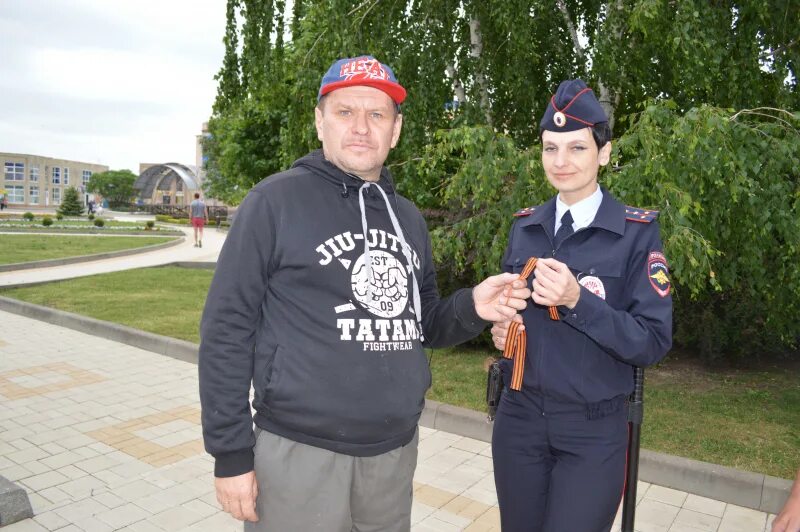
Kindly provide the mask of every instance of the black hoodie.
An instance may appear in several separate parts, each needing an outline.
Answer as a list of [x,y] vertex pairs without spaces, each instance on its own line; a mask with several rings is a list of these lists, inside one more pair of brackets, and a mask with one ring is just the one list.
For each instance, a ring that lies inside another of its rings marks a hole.
[[[295,162],[292,169],[267,178],[255,186],[241,204],[220,255],[202,319],[199,371],[205,449],[216,458],[216,476],[233,476],[253,470],[253,421],[261,428],[299,442],[354,456],[374,456],[407,444],[413,437],[431,378],[423,347],[445,347],[474,338],[487,324],[476,315],[470,289],[459,290],[444,300],[439,298],[426,223],[412,202],[396,194],[385,167],[377,183],[368,184],[339,170],[317,150]],[[251,381],[255,391],[253,420],[247,405]],[[368,263],[366,257],[363,224],[367,225]]]

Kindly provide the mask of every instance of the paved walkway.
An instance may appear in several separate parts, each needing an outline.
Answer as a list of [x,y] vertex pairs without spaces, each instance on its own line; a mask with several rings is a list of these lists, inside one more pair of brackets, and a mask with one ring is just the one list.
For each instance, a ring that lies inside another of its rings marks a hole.
[[78,277],[136,268],[155,266],[175,262],[215,262],[225,238],[225,234],[214,227],[205,228],[202,248],[193,248],[193,237],[192,228],[181,227],[177,228],[186,234],[186,240],[181,244],[160,250],[144,253],[90,262],[78,263],[67,265],[0,273],[0,286],[23,284]]
[[[58,530],[62,532],[147,531],[216,531],[241,530],[241,525],[219,510],[213,491],[212,462],[202,449],[195,365],[0,310],[0,475],[20,484],[28,491],[36,517],[4,528],[3,532]],[[414,531],[500,531],[489,444],[449,433],[421,428],[419,460],[415,478],[415,499],[412,516]],[[772,518],[764,513],[641,482],[636,528],[642,532],[763,532]]]

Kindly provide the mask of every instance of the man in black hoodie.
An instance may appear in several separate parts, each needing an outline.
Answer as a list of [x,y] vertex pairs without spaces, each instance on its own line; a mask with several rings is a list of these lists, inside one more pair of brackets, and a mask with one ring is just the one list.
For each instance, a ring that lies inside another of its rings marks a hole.
[[[417,425],[431,377],[423,347],[445,347],[476,337],[489,322],[506,320],[523,308],[530,292],[516,274],[494,275],[472,289],[463,289],[442,300],[438,294],[427,226],[416,206],[395,192],[384,161],[401,134],[402,118],[399,107],[406,94],[389,67],[368,56],[336,61],[323,78],[316,112],[316,128],[323,147],[296,161],[290,170],[268,177],[253,188],[242,203],[219,258],[202,319],[199,367],[203,430],[206,450],[214,456],[217,497],[224,510],[246,523],[245,530],[294,531],[409,530],[412,482],[416,461]],[[252,418],[248,403],[251,383],[254,390]]]

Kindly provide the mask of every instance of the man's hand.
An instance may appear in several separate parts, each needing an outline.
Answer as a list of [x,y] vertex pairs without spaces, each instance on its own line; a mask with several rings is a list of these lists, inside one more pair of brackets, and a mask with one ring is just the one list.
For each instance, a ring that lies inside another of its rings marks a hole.
[[798,473],[798,478],[795,482],[794,488],[790,496],[779,515],[774,520],[772,526],[772,532],[800,532],[800,473]]
[[539,305],[548,306],[558,306],[563,305],[571,309],[575,307],[580,297],[580,286],[567,265],[551,258],[538,260],[535,269],[535,278],[533,282],[533,301]]
[[255,508],[256,500],[258,493],[258,488],[254,470],[249,472],[235,477],[215,478],[216,497],[225,512],[229,513],[238,520],[244,521],[245,520],[255,522],[259,521]]
[[[499,351],[504,351],[509,327],[513,320],[514,321],[523,324],[522,315],[516,314],[513,319],[494,323],[491,332],[494,345]],[[524,330],[524,325],[520,325],[518,330]]]
[[491,276],[473,288],[473,298],[477,314],[486,321],[499,322],[512,319],[519,310],[523,310],[526,306],[526,301],[532,292],[527,288],[527,282],[520,279],[518,274],[504,273],[499,275]]

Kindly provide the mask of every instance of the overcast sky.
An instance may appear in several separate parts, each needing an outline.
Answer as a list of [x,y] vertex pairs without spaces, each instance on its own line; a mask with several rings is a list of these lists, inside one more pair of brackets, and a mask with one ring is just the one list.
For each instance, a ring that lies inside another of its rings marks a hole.
[[216,91],[214,76],[220,68],[224,50],[225,0],[0,0],[0,152],[25,153],[108,165],[112,169],[129,169],[138,174],[139,162],[195,164],[195,137],[210,114]]

